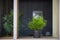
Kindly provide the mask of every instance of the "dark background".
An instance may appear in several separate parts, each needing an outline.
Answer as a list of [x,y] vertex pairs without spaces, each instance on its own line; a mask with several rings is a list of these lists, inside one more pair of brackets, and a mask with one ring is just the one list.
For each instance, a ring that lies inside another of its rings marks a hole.
[[52,36],[52,0],[19,0],[19,9],[22,13],[23,11],[23,15],[21,19],[22,19],[22,24],[19,29],[20,29],[19,35],[22,36],[28,36],[33,35],[33,31],[29,29],[28,28],[28,22],[31,20],[32,16],[32,12],[36,10],[37,11],[43,11],[43,15],[44,17],[47,21],[47,25],[42,31],[42,33],[45,37],[46,35],[45,36],[46,32],[50,32],[50,36]]
[[[30,20],[31,20],[32,16],[32,12],[35,10],[39,11],[43,11],[43,15],[44,17],[48,22],[47,21],[47,26],[42,30],[42,34],[45,35],[46,32],[50,32],[52,36],[52,0],[19,0],[19,11],[23,12],[23,15],[21,19],[22,19],[22,24],[19,29],[19,35],[24,36],[26,36],[33,35],[33,31],[27,28],[28,26],[27,25]],[[5,35],[5,32],[3,26],[3,22],[2,19],[3,21],[2,17],[7,14],[8,14],[8,13],[12,8],[13,10],[13,0],[0,0],[0,36]]]

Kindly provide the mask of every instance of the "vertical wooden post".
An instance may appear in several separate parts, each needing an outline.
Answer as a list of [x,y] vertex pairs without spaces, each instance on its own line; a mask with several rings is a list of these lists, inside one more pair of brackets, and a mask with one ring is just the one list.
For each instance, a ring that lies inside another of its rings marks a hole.
[[17,40],[17,34],[18,22],[18,0],[14,0],[14,11],[13,22],[13,39],[16,40]]
[[59,1],[59,40],[60,38],[60,0]]
[[52,6],[53,10],[51,11],[53,11],[52,16],[53,14],[53,20],[52,18],[53,22],[53,27],[52,25],[53,28],[53,32],[52,30],[53,34],[53,37],[57,37],[58,39],[59,31],[59,12],[58,7],[59,9],[59,5],[58,1],[60,0],[54,0],[52,1],[53,5],[52,3],[53,8]]

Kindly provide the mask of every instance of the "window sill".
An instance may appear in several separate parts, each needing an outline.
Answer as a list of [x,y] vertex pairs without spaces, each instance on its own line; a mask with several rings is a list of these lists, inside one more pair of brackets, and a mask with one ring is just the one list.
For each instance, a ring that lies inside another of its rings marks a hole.
[[[47,36],[38,38],[28,37],[24,37],[16,39],[18,40],[58,40],[58,38],[54,38],[50,36],[48,37],[49,36],[45,37]],[[0,37],[0,40],[13,40],[13,37]]]

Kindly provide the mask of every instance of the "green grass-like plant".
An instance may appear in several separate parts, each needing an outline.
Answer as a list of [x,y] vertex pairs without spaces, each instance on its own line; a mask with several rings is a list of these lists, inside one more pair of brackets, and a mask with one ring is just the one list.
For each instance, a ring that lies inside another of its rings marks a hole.
[[47,21],[45,20],[44,20],[43,16],[40,16],[36,18],[34,16],[30,22],[29,20],[28,27],[29,28],[32,30],[42,30],[46,25]]

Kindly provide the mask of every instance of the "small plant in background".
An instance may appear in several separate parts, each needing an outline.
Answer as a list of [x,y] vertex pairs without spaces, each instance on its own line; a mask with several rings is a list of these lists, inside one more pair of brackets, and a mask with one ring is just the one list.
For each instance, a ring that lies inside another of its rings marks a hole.
[[13,10],[12,10],[8,13],[10,14],[4,15],[3,20],[4,21],[3,25],[5,30],[7,34],[7,37],[10,33],[12,36],[13,28]]
[[[11,11],[6,15],[4,15],[3,20],[4,21],[3,25],[6,32],[6,33],[8,37],[10,33],[11,36],[13,33],[13,10],[9,10]],[[21,23],[21,20],[20,19],[23,14],[20,12],[19,19],[19,27]]]
[[[43,29],[46,25],[47,21],[45,20],[44,20],[43,16],[40,16],[36,18],[34,16],[32,19],[28,24],[28,28],[35,31],[36,32],[37,32]],[[37,38],[38,37],[37,34],[39,33],[36,33]]]

